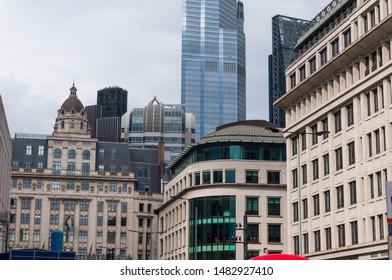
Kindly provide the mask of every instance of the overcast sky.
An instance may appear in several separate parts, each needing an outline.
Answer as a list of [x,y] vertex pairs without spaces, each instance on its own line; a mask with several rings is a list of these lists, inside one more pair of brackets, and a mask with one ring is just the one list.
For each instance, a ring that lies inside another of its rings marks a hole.
[[[27,133],[52,134],[57,111],[69,94],[69,90],[74,78],[79,98],[85,106],[96,104],[96,91],[109,86],[120,86],[128,91],[128,110],[146,106],[156,95],[158,100],[166,104],[179,104],[181,100],[181,50],[182,0],[33,0],[0,0],[0,94],[3,100],[11,136],[16,132]],[[268,56],[272,51],[272,43],[271,18],[277,14],[310,20],[328,4],[331,0],[243,0],[245,12],[245,20],[247,79],[247,119],[268,119]]]

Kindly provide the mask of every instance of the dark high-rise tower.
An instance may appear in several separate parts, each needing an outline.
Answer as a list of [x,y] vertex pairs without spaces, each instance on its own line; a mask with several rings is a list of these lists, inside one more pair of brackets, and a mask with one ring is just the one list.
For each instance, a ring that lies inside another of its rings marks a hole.
[[181,102],[185,107],[186,111],[192,113],[196,120],[196,138],[198,139],[215,130],[217,126],[246,119],[246,95],[245,36],[243,31],[244,19],[244,8],[242,2],[235,0],[183,0],[182,54],[182,85]]
[[127,112],[127,100],[128,92],[120,87],[109,87],[97,91],[97,105],[102,107],[102,118],[109,117],[120,117]]
[[284,111],[276,106],[272,104],[286,92],[285,73],[285,68],[290,64],[290,59],[294,53],[294,48],[301,34],[302,28],[310,22],[300,19],[278,15],[277,15],[272,18],[272,55],[269,56],[269,121],[282,127],[285,127],[285,116]]

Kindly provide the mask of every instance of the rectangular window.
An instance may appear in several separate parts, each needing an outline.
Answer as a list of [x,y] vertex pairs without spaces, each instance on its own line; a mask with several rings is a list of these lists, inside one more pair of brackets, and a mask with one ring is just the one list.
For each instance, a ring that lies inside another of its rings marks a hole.
[[280,216],[281,214],[281,208],[280,206],[281,202],[281,198],[279,197],[268,197],[268,216]]
[[320,206],[319,195],[317,194],[318,195],[314,195],[313,198],[313,202],[314,216],[316,216],[320,214]]
[[298,169],[294,169],[293,171],[292,169],[292,179],[293,181],[292,180],[293,189],[297,188],[298,186]]
[[21,208],[24,209],[30,209],[31,203],[31,198],[21,198]]
[[76,163],[72,162],[69,162],[67,165],[67,175],[75,175],[76,173]]
[[377,180],[377,189],[378,197],[382,196],[383,194],[383,190],[382,181],[383,183],[382,179],[381,172],[377,172],[376,174]]
[[332,237],[331,228],[327,228],[325,229],[326,243],[326,248],[327,250],[332,249]]
[[335,133],[341,132],[342,128],[341,111],[339,111],[334,114],[335,122]]
[[298,202],[296,202],[292,204],[293,206],[293,221],[296,222],[298,221],[298,213],[299,215],[298,210]]
[[88,225],[88,216],[82,216],[84,215],[80,216],[79,220],[79,224],[82,225]]
[[374,179],[372,174],[370,175],[369,175],[370,191],[370,197],[371,199],[375,197],[374,184]]
[[344,247],[345,245],[345,225],[343,224],[339,225],[338,226],[338,241],[339,247]]
[[318,231],[314,231],[314,235],[315,247],[315,251],[317,252],[321,250],[321,245],[320,230],[316,230]]
[[328,170],[330,170],[329,165],[329,154],[327,154],[323,156],[324,170],[324,176],[325,176],[329,175],[330,171]]
[[20,217],[20,223],[23,224],[28,224],[30,219],[30,214],[28,213],[22,213]]
[[32,146],[31,145],[27,145],[26,148],[26,155],[32,155]]
[[332,56],[334,57],[339,54],[339,39],[334,40],[331,44],[332,50]]
[[202,172],[203,180],[203,184],[210,184],[211,182],[211,172],[209,171],[204,171]]
[[281,225],[279,224],[268,224],[268,243],[281,243]]
[[351,227],[351,239],[352,245],[358,244],[358,225],[357,221],[354,221],[350,223]]
[[342,148],[339,148],[335,150],[336,162],[336,170],[341,170],[343,167],[343,163]]
[[246,200],[246,214],[249,215],[258,215],[259,213],[259,198],[257,197],[247,197]]
[[89,209],[89,201],[83,200],[84,201],[80,201],[80,211],[88,211]]
[[315,72],[316,70],[316,59],[317,58],[313,57],[309,60],[310,74],[311,74]]
[[327,48],[324,48],[324,49],[320,51],[320,62],[321,66],[325,65],[326,64],[328,60],[327,59]]
[[223,183],[223,174],[222,170],[214,170],[213,173],[213,180],[215,184],[218,183]]
[[302,171],[302,183],[303,185],[307,184],[307,166],[306,164],[301,167]]
[[304,64],[303,66],[299,68],[300,78],[301,83],[304,79],[305,81],[306,75],[306,69]]
[[348,153],[349,161],[349,165],[351,165],[355,163],[355,145],[354,141],[348,144]]
[[311,131],[312,135],[312,144],[314,145],[318,143],[318,134],[317,136],[318,130],[317,125],[313,125],[311,128],[312,132]]
[[88,236],[88,232],[86,231],[81,231],[80,230],[79,235],[78,241],[81,243],[87,243]]
[[59,222],[59,215],[57,214],[51,214],[50,217],[50,224],[53,225],[57,225]]
[[303,211],[303,219],[307,219],[308,217],[308,201],[307,199],[303,199],[302,201]]
[[304,250],[304,254],[308,254],[309,252],[309,237],[308,233],[304,233],[306,234],[303,234],[303,238]]
[[258,171],[256,170],[246,170],[246,183],[258,183]]
[[313,173],[313,180],[315,180],[319,179],[319,166],[318,159],[316,159],[312,161]]
[[40,199],[36,198],[35,201],[35,208],[36,210],[40,210],[42,206],[42,199]]
[[269,184],[280,184],[280,171],[267,171],[268,183]]
[[293,156],[297,154],[298,150],[297,152],[299,137],[300,136],[296,136],[296,137],[291,138],[292,146]]
[[200,185],[200,172],[195,172],[195,185]]
[[325,212],[330,212],[331,208],[331,204],[330,191],[328,190],[329,191],[325,191],[324,194],[325,210]]
[[294,88],[296,85],[296,73],[293,73],[290,77],[290,84],[291,88]]
[[52,189],[60,189],[60,181],[52,181]]
[[90,163],[82,163],[82,176],[89,176],[90,172]]
[[351,45],[352,41],[351,40],[351,30],[349,29],[343,33],[344,47],[345,48],[346,48]]
[[42,145],[38,146],[38,155],[40,156],[44,155],[44,146],[40,146]]
[[354,114],[353,105],[352,103],[346,106],[347,112],[347,126],[350,126],[354,124]]
[[61,173],[61,162],[53,162],[52,169],[53,174],[56,175],[60,175]]
[[357,198],[356,183],[357,182],[353,181],[349,183],[350,193],[350,204],[352,205],[357,203]]
[[29,239],[29,229],[20,229],[20,241],[23,242],[27,242]]
[[343,186],[340,186],[336,188],[337,198],[337,208],[340,209],[338,208],[343,208],[344,206],[344,191]]
[[380,239],[384,239],[385,235],[384,234],[384,228],[383,215],[381,214],[382,215],[378,215],[379,224],[380,238]]
[[375,142],[376,154],[379,154],[381,151],[381,145],[380,136],[380,132],[381,131],[377,130],[375,131],[374,132],[375,138]]
[[60,202],[60,200],[58,199],[51,199],[50,202],[50,209],[53,210],[59,210]]
[[368,135],[367,133],[368,147],[368,152],[370,158],[373,154],[372,147],[372,135],[370,132]]
[[299,255],[299,238],[298,236],[294,236],[293,239],[294,254],[297,255]]

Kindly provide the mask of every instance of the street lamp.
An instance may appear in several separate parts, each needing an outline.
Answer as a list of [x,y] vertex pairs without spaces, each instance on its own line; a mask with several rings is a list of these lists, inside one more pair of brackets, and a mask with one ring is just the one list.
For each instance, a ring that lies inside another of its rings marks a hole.
[[298,242],[298,255],[302,255],[302,215],[301,211],[302,203],[301,194],[300,163],[301,165],[300,156],[300,150],[299,135],[308,134],[315,136],[327,135],[331,132],[327,131],[309,132],[302,131],[304,132],[292,131],[282,131],[275,127],[266,127],[266,129],[271,131],[275,133],[278,132],[282,132],[294,134],[296,136],[297,162],[297,177],[298,199],[297,208],[299,228],[298,226],[299,231]]

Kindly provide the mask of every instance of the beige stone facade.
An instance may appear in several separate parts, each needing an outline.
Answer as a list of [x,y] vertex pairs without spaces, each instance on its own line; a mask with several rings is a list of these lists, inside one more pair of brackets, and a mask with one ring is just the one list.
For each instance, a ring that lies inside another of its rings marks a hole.
[[[392,93],[391,89],[392,65],[392,0],[332,1],[316,18],[300,39],[297,46],[298,56],[286,70],[287,93],[275,103],[286,111],[287,162],[288,182],[288,228],[289,234],[288,247],[290,253],[299,253],[314,259],[379,259],[388,257],[385,188],[385,181],[392,179],[392,163],[391,159],[392,143]],[[329,131],[328,135],[315,136],[319,131]],[[300,179],[298,189],[298,174]]]

